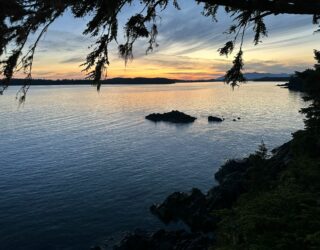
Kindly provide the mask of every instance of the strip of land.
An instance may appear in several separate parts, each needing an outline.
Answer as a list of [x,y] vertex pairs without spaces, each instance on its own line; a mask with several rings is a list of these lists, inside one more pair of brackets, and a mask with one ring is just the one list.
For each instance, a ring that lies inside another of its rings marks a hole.
[[[159,84],[172,84],[176,83],[199,82],[223,82],[225,77],[221,77],[214,79],[199,79],[195,80],[185,79],[175,79],[163,78],[159,77],[153,78],[138,77],[136,78],[114,78],[102,80],[102,85],[130,85]],[[92,80],[74,79],[48,80],[50,79],[32,79],[32,86],[61,85],[92,85]],[[270,81],[285,82],[289,81],[291,75],[285,74],[258,73],[248,73],[244,75],[248,81],[262,81],[266,82]],[[26,79],[13,79],[10,83],[11,86],[21,86],[26,83]]]

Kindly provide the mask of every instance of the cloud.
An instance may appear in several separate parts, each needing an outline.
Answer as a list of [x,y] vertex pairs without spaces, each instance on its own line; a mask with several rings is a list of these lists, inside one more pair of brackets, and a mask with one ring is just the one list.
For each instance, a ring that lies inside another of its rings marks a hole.
[[[172,7],[161,13],[161,19],[159,19],[159,32],[158,41],[161,46],[152,53],[146,56],[147,39],[140,39],[134,45],[134,60],[125,71],[124,62],[118,58],[117,44],[113,44],[110,48],[111,73],[112,77],[121,76],[142,76],[146,75],[169,76],[175,75],[180,78],[191,77],[203,78],[222,75],[230,68],[233,57],[228,58],[220,57],[217,51],[230,37],[224,33],[232,22],[232,19],[221,10],[218,14],[218,23],[213,22],[211,18],[200,15],[204,5],[197,5],[188,1],[181,1],[182,10],[178,11]],[[263,39],[263,43],[256,46],[252,45],[253,34],[250,30],[245,37],[245,68],[247,72],[252,72],[291,73],[296,70],[302,70],[313,65],[312,48],[317,46],[313,32],[315,28],[310,17],[298,16],[279,15],[267,17],[266,22],[270,36]],[[83,77],[79,66],[90,51],[89,46],[95,42],[93,38],[81,35],[87,20],[73,19],[70,13],[66,13],[49,31],[46,36],[41,42],[37,51],[37,66],[43,68],[43,65],[51,66],[47,73],[48,77]],[[119,21],[119,44],[123,39],[123,32],[121,28],[130,13],[138,10],[136,5],[124,12]],[[74,71],[79,68],[79,73]]]
[[[292,73],[296,71],[302,71],[307,68],[310,68],[313,64],[296,62],[285,63],[280,61],[270,60],[262,61],[264,60],[245,60],[244,71],[247,72],[273,73]],[[231,62],[226,60],[221,60],[216,62],[212,68],[213,69],[221,72],[225,72],[227,69],[231,67]]]
[[201,72],[194,72],[190,73],[186,72],[171,72],[165,73],[170,76],[172,76],[169,78],[176,78],[180,79],[195,80],[212,79],[216,78],[220,76],[220,74],[216,74],[212,73],[211,75],[210,73],[203,71],[204,72],[199,71]]
[[83,57],[77,56],[76,57],[72,57],[65,60],[60,61],[60,63],[67,64],[72,63],[76,63],[80,64],[84,62],[84,61]]
[[46,71],[34,70],[33,73],[33,75],[42,76],[46,76],[55,74],[57,72],[51,71]]
[[245,70],[248,72],[263,72],[268,73],[266,72],[275,73],[292,73],[296,71],[302,71],[311,66],[310,64],[304,63],[294,63],[286,64],[281,62],[263,61],[249,61],[245,63]]
[[[78,54],[84,53],[88,48],[94,41],[92,38],[80,34],[76,34],[70,31],[64,30],[59,30],[49,29],[45,35],[40,41],[37,48],[36,53],[42,56],[49,54],[55,54],[60,53],[60,55],[65,55],[61,53],[67,53],[74,52]],[[26,47],[28,47],[34,42],[37,37],[37,33],[30,38]],[[60,28],[63,29],[63,27]],[[81,55],[84,56],[86,55]]]

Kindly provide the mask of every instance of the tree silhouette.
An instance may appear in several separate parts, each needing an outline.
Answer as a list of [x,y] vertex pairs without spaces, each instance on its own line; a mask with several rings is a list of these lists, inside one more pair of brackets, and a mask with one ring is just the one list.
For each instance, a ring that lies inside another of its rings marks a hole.
[[[126,61],[133,59],[133,45],[138,38],[148,38],[147,53],[157,46],[157,32],[158,12],[166,9],[169,4],[173,4],[176,8],[180,9],[178,0],[142,0],[138,1],[130,0],[0,0],[0,56],[5,59],[0,61],[1,67],[0,72],[3,77],[0,90],[0,94],[8,87],[15,72],[23,70],[26,75],[25,84],[20,91],[20,99],[24,99],[30,85],[33,60],[36,48],[41,38],[53,22],[69,9],[75,18],[92,17],[82,33],[96,37],[96,41],[82,66],[87,73],[87,77],[100,89],[100,81],[109,65],[108,46],[112,41],[117,41],[119,26],[118,22],[119,14],[126,6],[130,6],[134,1],[140,4],[141,11],[130,17],[125,26],[125,43],[118,45],[119,55]],[[245,32],[251,27],[254,32],[253,44],[258,45],[262,37],[267,36],[267,29],[264,20],[265,16],[283,14],[296,14],[313,15],[313,24],[318,24],[320,20],[320,0],[194,0],[195,4],[203,5],[203,15],[212,17],[212,21],[218,21],[216,16],[219,8],[223,8],[230,17],[234,20],[234,24],[229,28],[228,33],[233,35],[233,39],[227,42],[219,51],[221,55],[230,55],[238,44],[239,50],[236,54],[232,67],[226,74],[225,81],[234,87],[240,82],[246,81],[242,74],[243,64],[243,52],[242,48]],[[33,45],[23,54],[29,36],[37,33],[37,38]]]
[[315,50],[314,52],[315,56],[314,58],[317,62],[315,65],[315,69],[318,70],[320,70],[320,51]]

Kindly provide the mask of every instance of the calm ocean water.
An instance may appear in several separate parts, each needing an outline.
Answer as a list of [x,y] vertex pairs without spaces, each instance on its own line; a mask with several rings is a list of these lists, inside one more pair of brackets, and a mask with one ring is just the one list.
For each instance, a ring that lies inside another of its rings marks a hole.
[[[276,83],[249,83],[233,90],[221,83],[188,83],[171,85],[104,86],[99,94],[90,86],[69,86],[33,87],[29,93],[25,105],[19,108],[14,98],[17,88],[12,88],[0,99],[0,249],[8,250],[63,249],[86,249],[111,237],[116,237],[127,230],[142,228],[150,230],[164,226],[148,212],[148,207],[155,202],[160,202],[168,195],[176,190],[186,191],[193,187],[198,187],[205,191],[215,184],[213,174],[227,159],[243,157],[255,151],[262,139],[270,149],[291,139],[291,133],[303,127],[303,117],[298,111],[304,104],[299,94],[275,86]],[[166,112],[173,110],[179,110],[199,118],[193,125],[176,125],[161,123],[155,124],[143,118],[152,112]],[[224,116],[227,120],[220,124],[208,124],[207,115]],[[231,121],[238,117],[242,119],[236,122]]]

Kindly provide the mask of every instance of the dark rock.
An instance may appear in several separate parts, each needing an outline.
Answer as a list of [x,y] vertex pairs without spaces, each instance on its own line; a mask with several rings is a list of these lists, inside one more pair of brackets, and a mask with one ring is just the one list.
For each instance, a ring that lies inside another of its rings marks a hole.
[[197,118],[183,113],[178,111],[170,111],[172,112],[164,113],[163,114],[157,113],[151,114],[145,117],[145,118],[154,122],[159,122],[161,121],[175,123],[190,123],[194,122]]
[[283,83],[285,84],[281,83],[283,84],[278,84],[275,86],[286,88],[288,88],[288,83]]
[[242,160],[230,160],[225,164],[221,167],[215,175],[215,179],[218,181],[219,185],[209,190],[206,196],[208,203],[208,210],[228,208],[232,206],[232,205],[237,199],[240,195],[246,191],[246,187],[244,182],[246,170],[251,166],[249,161],[247,158]]
[[234,119],[232,120],[235,122],[238,120]]
[[224,183],[217,186],[215,187],[210,190],[209,191],[207,195],[208,203],[208,208],[209,210],[220,209],[230,208],[242,193],[244,193],[246,190],[244,183],[244,175],[245,174],[236,172],[237,173],[229,174]]
[[217,223],[217,218],[211,215],[208,209],[206,196],[198,189],[194,189],[189,193],[176,192],[167,197],[167,198],[162,204],[158,205],[154,205],[150,207],[151,212],[155,215],[162,221],[167,224],[171,222],[180,220],[187,224],[193,231],[201,231],[206,232],[210,231],[214,229]]
[[146,250],[151,249],[152,246],[150,240],[146,234],[138,232],[134,232],[127,235],[122,239],[119,245],[120,246],[114,246],[113,250]]
[[91,247],[90,250],[102,250],[102,248],[98,246],[93,246],[95,247]]
[[249,164],[248,159],[244,158],[246,159],[238,160],[229,160],[222,166],[219,169],[215,174],[215,178],[221,185],[227,179],[230,174],[239,173],[239,172],[243,173],[248,168]]
[[241,117],[236,118],[239,120],[241,120]]
[[221,167],[215,175],[216,180],[218,181],[219,185],[209,190],[209,192],[205,195],[198,189],[194,189],[189,193],[176,192],[167,197],[167,198],[161,205],[153,205],[150,209],[153,214],[166,224],[180,220],[182,221],[190,227],[192,231],[210,232],[210,231],[214,230],[219,220],[219,218],[212,215],[212,211],[216,209],[222,209],[231,207],[232,205],[242,193],[246,192],[245,177],[246,172],[251,165],[249,159],[247,158],[243,160],[231,160]]
[[201,233],[189,233],[183,230],[176,231],[172,231],[168,232],[163,230],[160,230],[155,233],[151,234],[140,232],[135,232],[126,236],[120,243],[119,245],[114,247],[114,250],[171,250],[175,249],[184,250],[205,250],[212,246],[214,242],[213,238],[208,236]]
[[225,120],[222,118],[217,117],[213,116],[209,116],[208,119],[209,122],[221,122]]

